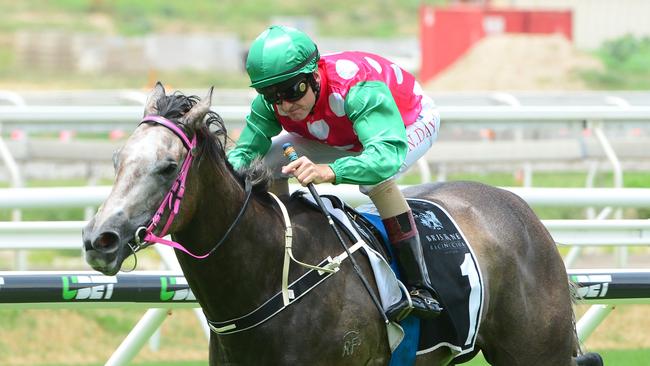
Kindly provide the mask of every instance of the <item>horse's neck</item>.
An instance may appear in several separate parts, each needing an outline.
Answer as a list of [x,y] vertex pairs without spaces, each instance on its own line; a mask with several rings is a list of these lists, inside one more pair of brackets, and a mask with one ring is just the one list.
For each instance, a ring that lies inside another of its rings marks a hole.
[[[179,262],[205,312],[216,320],[220,320],[241,315],[242,308],[248,308],[248,304],[256,303],[261,299],[267,299],[280,282],[283,249],[284,227],[280,218],[271,206],[264,205],[252,198],[241,219],[221,246],[207,258],[197,260],[185,255],[179,255]],[[183,230],[175,235],[179,242],[191,250],[202,254],[210,250],[223,236],[234,221],[244,203],[245,193],[235,178],[226,170],[225,173],[201,181],[195,199],[197,204],[193,217]]]
[[[206,164],[201,166],[196,176],[188,187],[198,187],[193,190],[195,204],[195,208],[188,226],[190,230],[204,238],[211,238],[211,236],[219,236],[224,233],[233,221],[241,208],[245,195],[244,190],[234,176],[223,166],[216,167],[216,169]],[[213,246],[210,243],[202,242],[192,244],[205,251]]]

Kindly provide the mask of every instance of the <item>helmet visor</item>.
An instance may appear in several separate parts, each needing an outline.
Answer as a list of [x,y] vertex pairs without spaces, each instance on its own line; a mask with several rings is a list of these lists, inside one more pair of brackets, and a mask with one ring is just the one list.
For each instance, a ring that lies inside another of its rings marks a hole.
[[307,74],[299,74],[299,75],[277,84],[262,88],[257,88],[256,91],[263,96],[266,101],[272,104],[280,104],[284,101],[291,102],[295,102],[301,99],[307,92],[309,83]]

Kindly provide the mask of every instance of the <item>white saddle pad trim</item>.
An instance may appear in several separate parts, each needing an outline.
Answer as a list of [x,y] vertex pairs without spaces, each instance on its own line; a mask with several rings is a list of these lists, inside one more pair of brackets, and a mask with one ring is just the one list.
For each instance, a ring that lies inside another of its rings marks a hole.
[[[322,201],[330,214],[344,224],[355,237],[357,244],[362,242],[362,248],[365,252],[367,256],[371,266],[379,292],[380,300],[385,311],[392,306],[400,301],[404,295],[402,291],[404,287],[397,278],[390,266],[382,256],[368,245],[358,234],[357,231],[344,212],[338,208],[334,208],[330,200],[325,197],[321,197]],[[404,332],[400,325],[391,321],[387,326],[388,332],[389,344],[391,348],[391,353],[400,344],[404,336]],[[316,204],[315,200],[309,194],[304,197]]]

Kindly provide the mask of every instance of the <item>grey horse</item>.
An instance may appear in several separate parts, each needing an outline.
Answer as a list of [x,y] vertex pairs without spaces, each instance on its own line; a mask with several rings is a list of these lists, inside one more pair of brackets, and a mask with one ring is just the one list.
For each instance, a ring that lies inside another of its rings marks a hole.
[[[148,99],[144,115],[157,115],[173,122],[188,135],[197,138],[196,156],[185,182],[185,194],[177,216],[169,228],[174,240],[195,253],[211,253],[205,259],[197,259],[179,249],[175,252],[191,288],[208,319],[214,321],[236,318],[257,308],[278,292],[281,287],[285,233],[284,221],[278,205],[267,193],[263,170],[256,167],[240,172],[234,171],[225,158],[226,135],[222,120],[210,109],[211,92],[205,99],[177,94],[167,95],[159,83]],[[551,236],[527,204],[517,196],[504,190],[473,182],[451,182],[416,186],[405,190],[405,195],[439,203],[451,214],[471,244],[480,264],[485,290],[485,300],[475,350],[480,350],[492,366],[544,366],[601,365],[600,357],[594,354],[579,355],[570,290],[564,265]],[[388,365],[390,357],[385,324],[347,260],[339,271],[285,310],[258,326],[233,334],[212,334],[210,341],[210,365]],[[133,242],[139,228],[147,226],[177,176],[188,151],[181,139],[170,129],[155,123],[144,123],[139,125],[115,157],[116,178],[110,195],[83,231],[83,246],[87,262],[95,269],[108,275],[116,275],[126,257],[135,253]],[[342,250],[323,215],[295,199],[286,199],[285,203],[293,224],[293,249],[304,261],[315,263]],[[451,365],[455,362],[450,351],[444,347],[417,357],[416,365]],[[367,260],[360,254],[354,254],[371,285],[376,286]],[[299,278],[306,269],[294,265],[289,278]],[[245,188],[247,179],[252,179],[254,184],[249,202]],[[355,335],[354,348],[349,347],[350,333]]]

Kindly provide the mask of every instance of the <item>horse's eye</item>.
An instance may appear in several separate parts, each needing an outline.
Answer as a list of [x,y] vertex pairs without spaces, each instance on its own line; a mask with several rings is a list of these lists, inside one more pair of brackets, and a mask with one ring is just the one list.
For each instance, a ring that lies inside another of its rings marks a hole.
[[173,161],[169,161],[162,164],[156,169],[156,173],[157,173],[164,176],[169,176],[174,174],[177,172],[178,164]]

